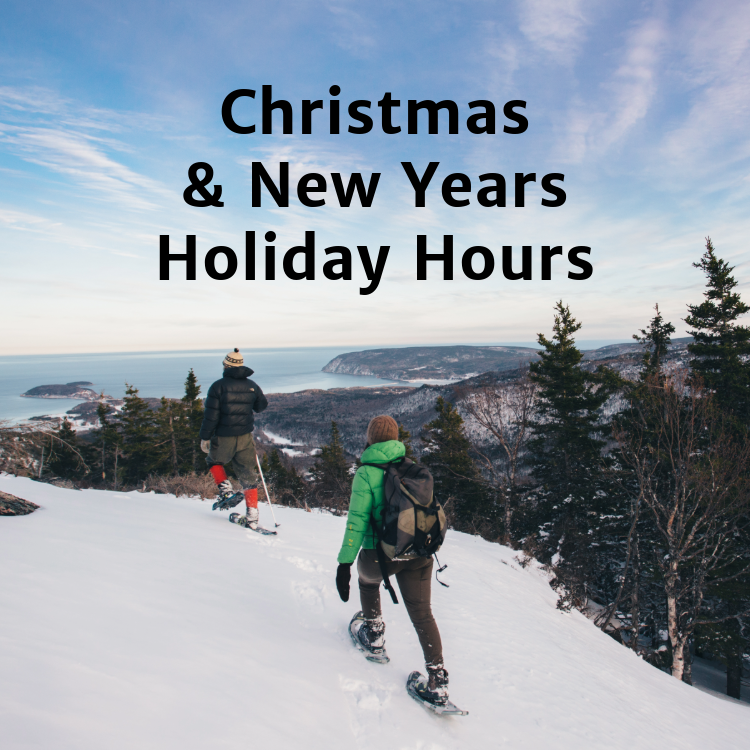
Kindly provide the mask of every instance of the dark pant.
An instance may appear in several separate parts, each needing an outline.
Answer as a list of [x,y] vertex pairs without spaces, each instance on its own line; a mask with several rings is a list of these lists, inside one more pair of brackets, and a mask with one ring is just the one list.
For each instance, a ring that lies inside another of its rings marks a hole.
[[256,451],[251,432],[238,436],[213,436],[210,441],[210,448],[206,461],[209,467],[214,465],[232,463],[236,473],[243,487],[247,488],[257,484],[258,480],[256,465]]
[[[431,581],[433,566],[432,558],[418,557],[403,561],[386,561],[386,569],[389,576],[395,576],[403,601],[420,641],[426,664],[442,664],[442,646],[440,634],[431,610]],[[375,619],[381,615],[381,608],[379,587],[383,579],[376,550],[361,549],[357,564],[362,611],[366,619]]]

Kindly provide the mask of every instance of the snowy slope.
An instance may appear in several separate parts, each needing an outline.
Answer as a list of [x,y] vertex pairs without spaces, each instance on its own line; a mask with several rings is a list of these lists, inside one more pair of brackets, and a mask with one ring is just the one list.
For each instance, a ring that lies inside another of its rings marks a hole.
[[[555,609],[556,598],[539,571],[518,568],[510,549],[452,532],[441,556],[451,588],[434,588],[434,609],[443,637],[453,700],[471,711],[466,718],[438,718],[408,698],[403,687],[408,671],[423,668],[418,642],[402,607],[384,600],[390,665],[368,664],[350,644],[345,628],[357,604],[340,602],[332,582],[345,519],[278,507],[279,537],[263,537],[230,524],[206,502],[150,494],[66,490],[2,475],[0,489],[42,505],[32,516],[0,518],[0,744],[3,749],[86,750],[267,748],[436,750],[444,748],[677,748],[747,747],[750,725],[749,708],[696,691],[647,665],[597,630],[578,613],[564,614]],[[261,509],[261,522],[271,525],[268,509]]]

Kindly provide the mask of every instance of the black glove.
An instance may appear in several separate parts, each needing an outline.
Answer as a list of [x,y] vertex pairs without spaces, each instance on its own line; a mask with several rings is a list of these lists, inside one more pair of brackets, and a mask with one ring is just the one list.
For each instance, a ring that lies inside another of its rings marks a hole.
[[337,569],[336,578],[336,586],[340,597],[343,602],[348,602],[350,590],[351,563],[340,563]]

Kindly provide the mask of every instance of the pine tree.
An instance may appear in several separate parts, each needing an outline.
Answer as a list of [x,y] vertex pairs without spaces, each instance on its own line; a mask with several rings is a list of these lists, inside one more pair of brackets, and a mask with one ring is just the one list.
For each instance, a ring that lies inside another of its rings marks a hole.
[[[653,516],[644,505],[636,476],[618,448],[612,454],[609,476],[612,480],[608,489],[611,500],[610,511],[601,522],[596,534],[598,542],[603,547],[598,563],[605,566],[607,575],[599,576],[600,586],[608,605],[607,613],[598,623],[604,630],[616,614],[630,621],[629,646],[638,652],[640,632],[644,624],[644,613],[661,609],[664,583],[652,554],[658,545],[658,531],[655,527]],[[659,391],[654,385],[665,385],[663,361],[675,329],[671,322],[665,322],[657,305],[649,326],[632,337],[644,345],[639,379],[633,384],[626,384],[627,408],[614,419],[614,426],[618,439],[622,440],[636,429],[643,438],[642,450],[657,449],[659,424],[651,418],[654,412],[650,402]],[[651,624],[652,634],[661,630]],[[669,477],[663,475],[662,480],[666,486]]]
[[351,481],[349,471],[350,466],[346,459],[337,423],[332,420],[330,442],[322,447],[318,459],[310,471],[313,481],[312,491],[317,501],[325,507],[329,507],[336,510],[342,510],[346,505],[349,495]]
[[184,470],[200,471],[203,467],[198,465],[202,460],[198,452],[199,436],[200,429],[204,414],[204,400],[200,398],[201,388],[191,367],[185,382],[185,394],[182,399],[186,418],[181,421],[181,428],[178,441],[183,459]]
[[620,378],[610,370],[601,367],[594,374],[581,368],[583,353],[575,346],[574,335],[582,326],[571,314],[569,308],[560,301],[556,304],[552,339],[539,333],[538,341],[543,347],[539,361],[530,364],[530,378],[537,386],[537,409],[532,425],[534,435],[528,444],[532,473],[540,488],[535,522],[542,544],[541,553],[544,560],[556,562],[557,579],[565,586],[566,604],[576,603],[585,599],[590,585],[599,570],[593,533],[599,517],[608,513],[611,499],[604,486],[602,451],[609,426],[602,422],[599,411],[620,384]]
[[305,484],[293,466],[286,466],[278,450],[274,449],[271,453],[264,456],[261,465],[271,492],[275,495],[276,501],[286,504],[301,505],[305,492]]
[[648,329],[640,329],[640,335],[633,333],[633,338],[644,345],[643,366],[640,375],[641,382],[650,376],[661,372],[663,359],[671,342],[671,334],[675,332],[675,327],[669,322],[665,323],[659,310],[658,303],[654,307],[656,314],[651,320]]
[[[746,441],[750,420],[750,327],[740,325],[735,321],[749,312],[750,308],[735,290],[738,283],[732,274],[734,267],[717,257],[711,239],[706,237],[706,250],[699,262],[692,265],[703,271],[706,277],[706,289],[703,302],[697,305],[688,305],[689,314],[684,321],[694,329],[688,332],[694,337],[694,342],[688,345],[688,350],[693,356],[690,365],[692,372],[699,377],[711,392],[718,407],[731,419],[737,441]],[[727,694],[739,698],[739,681],[742,670],[742,654],[750,636],[750,623],[737,614],[748,610],[750,599],[747,575],[737,580],[712,587],[714,595],[709,602],[710,613],[728,618],[724,621],[704,628],[702,634],[704,640],[709,639],[718,656],[727,663]],[[743,555],[750,555],[750,541],[744,533],[735,538],[734,547]]]
[[[747,572],[743,574],[735,564],[740,575],[729,581],[716,585],[709,585],[707,593],[704,614],[708,619],[719,620],[712,624],[699,624],[696,629],[696,651],[707,651],[727,666],[727,682],[726,693],[731,697],[741,699],[741,681],[743,670],[743,656],[750,646],[750,576]],[[749,545],[747,538],[739,538],[737,543],[747,549]]]
[[398,430],[398,440],[404,444],[405,448],[405,457],[415,461],[415,455],[413,446],[411,440],[411,434],[402,423],[399,423]]
[[147,402],[138,395],[138,389],[126,383],[126,393],[122,410],[118,416],[117,422],[118,430],[122,437],[122,450],[124,454],[123,480],[134,483],[141,481],[147,477],[155,463],[154,449],[155,437],[155,418]]
[[480,474],[471,456],[471,445],[464,432],[462,418],[454,406],[440,396],[437,400],[435,410],[438,416],[423,427],[421,438],[424,448],[422,462],[429,467],[434,479],[434,493],[436,498],[451,514],[457,528],[472,530],[486,527],[496,521],[497,510],[485,488]]
[[66,417],[59,428],[54,433],[50,444],[51,454],[47,465],[52,472],[63,479],[79,479],[86,475],[89,469],[84,458],[84,447],[80,445],[75,431]]
[[113,486],[117,486],[118,476],[118,465],[122,452],[122,438],[117,429],[116,414],[112,408],[105,402],[103,392],[97,407],[97,414],[99,425],[94,443],[96,454],[96,459],[93,467],[97,477],[101,478],[102,483],[106,484],[110,480]]
[[692,354],[691,369],[714,394],[719,407],[727,413],[732,415],[747,428],[750,421],[750,327],[738,325],[736,320],[750,311],[750,307],[742,301],[739,293],[734,291],[738,283],[732,274],[734,268],[716,256],[711,240],[707,238],[705,252],[700,261],[692,265],[702,270],[707,279],[704,301],[697,305],[688,305],[689,314],[684,321],[695,330],[688,331],[694,338],[694,342],[688,345],[688,351]]
[[595,373],[586,372],[580,365],[584,355],[575,345],[573,336],[583,326],[572,317],[569,307],[557,302],[552,339],[538,333],[538,342],[545,348],[540,353],[540,361],[530,363],[530,378],[538,387],[537,415],[533,424],[535,435],[529,445],[533,460],[533,473],[537,480],[560,501],[572,495],[577,496],[592,484],[599,463],[606,427],[600,423],[598,411],[617,388],[620,379],[612,371],[601,368]]
[[152,439],[153,445],[151,456],[151,467],[156,473],[177,476],[183,468],[190,468],[184,466],[185,462],[183,454],[185,425],[187,417],[184,403],[162,397],[160,407],[154,418],[154,434]]

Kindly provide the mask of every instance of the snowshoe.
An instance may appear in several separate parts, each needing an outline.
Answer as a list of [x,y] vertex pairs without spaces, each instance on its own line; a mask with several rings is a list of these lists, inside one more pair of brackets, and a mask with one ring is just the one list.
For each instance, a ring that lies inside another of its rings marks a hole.
[[259,526],[254,527],[250,526],[246,516],[238,513],[231,513],[229,517],[229,521],[236,524],[263,535],[275,535],[278,533],[274,530],[270,530]]
[[[406,689],[410,696],[429,710],[439,715],[468,715],[468,711],[460,709],[445,697],[444,702],[442,696],[436,695],[434,691],[429,690],[428,683],[428,679],[418,671],[414,671],[409,675],[406,685]],[[441,699],[442,702],[434,702]]]
[[224,510],[232,508],[244,501],[244,494],[241,490],[237,492],[225,493],[221,493],[212,507],[212,510]]
[[365,658],[369,661],[384,664],[390,661],[384,647],[383,632],[376,634],[371,631],[361,611],[356,613],[350,622],[349,631],[353,642],[356,647],[365,654]]

